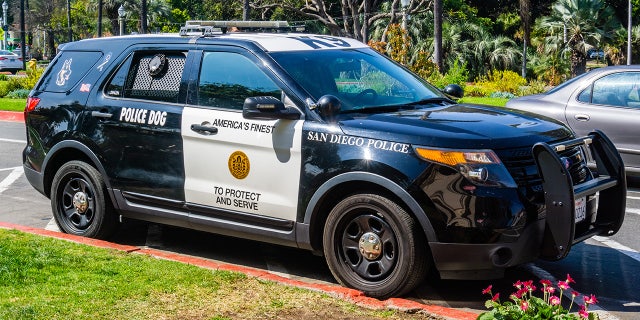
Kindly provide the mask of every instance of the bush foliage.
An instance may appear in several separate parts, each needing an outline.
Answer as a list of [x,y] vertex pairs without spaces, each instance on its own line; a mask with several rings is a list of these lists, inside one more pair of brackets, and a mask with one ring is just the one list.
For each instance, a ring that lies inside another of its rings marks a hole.
[[1,75],[4,77],[0,77],[0,97],[17,98],[26,98],[30,90],[34,87],[44,71],[44,68],[37,66],[36,60],[32,60],[27,63],[26,75],[21,75],[13,76]]

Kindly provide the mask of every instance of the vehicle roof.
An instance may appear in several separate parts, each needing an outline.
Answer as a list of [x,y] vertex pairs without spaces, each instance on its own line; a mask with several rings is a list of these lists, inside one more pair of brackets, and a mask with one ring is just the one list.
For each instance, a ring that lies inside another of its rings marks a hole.
[[231,32],[225,34],[201,36],[181,36],[177,34],[153,34],[120,36],[88,39],[67,43],[60,46],[60,50],[104,50],[111,46],[123,48],[133,44],[153,43],[174,44],[192,43],[195,42],[205,44],[223,43],[245,45],[250,43],[258,45],[268,52],[316,50],[352,48],[365,48],[369,46],[357,40],[349,38],[312,34],[290,33],[257,33]]

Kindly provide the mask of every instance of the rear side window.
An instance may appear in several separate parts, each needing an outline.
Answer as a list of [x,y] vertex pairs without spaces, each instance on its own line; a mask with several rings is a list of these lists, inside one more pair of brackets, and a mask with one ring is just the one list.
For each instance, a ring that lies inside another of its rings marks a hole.
[[134,54],[128,58],[114,75],[107,86],[105,92],[107,96],[126,98],[170,102],[177,102],[187,53],[178,51],[141,51]]
[[49,67],[47,74],[43,78],[38,90],[50,92],[58,92],[60,93],[69,91],[80,82],[80,81],[102,56],[102,52],[72,51],[63,51],[55,61],[53,65]]

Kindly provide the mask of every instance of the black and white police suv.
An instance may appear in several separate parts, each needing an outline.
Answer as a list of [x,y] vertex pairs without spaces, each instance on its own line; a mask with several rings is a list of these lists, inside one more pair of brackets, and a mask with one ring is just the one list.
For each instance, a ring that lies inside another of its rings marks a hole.
[[[26,177],[37,190],[50,198],[56,222],[65,233],[105,239],[113,233],[122,217],[137,219],[307,249],[323,254],[337,281],[379,299],[405,294],[418,285],[432,267],[445,279],[493,278],[502,276],[505,268],[541,258],[555,260],[565,257],[573,245],[595,235],[616,234],[624,219],[626,188],[624,166],[617,151],[604,134],[595,130],[589,136],[576,138],[568,128],[555,121],[501,108],[460,104],[394,62],[354,39],[287,32],[287,24],[259,25],[236,23],[191,22],[181,35],[143,35],[82,40],[64,45],[30,95],[25,112],[28,143],[23,154]],[[249,32],[224,32],[233,27],[249,27]],[[598,168],[590,170],[587,164],[593,160]],[[277,32],[254,32],[262,28]]]

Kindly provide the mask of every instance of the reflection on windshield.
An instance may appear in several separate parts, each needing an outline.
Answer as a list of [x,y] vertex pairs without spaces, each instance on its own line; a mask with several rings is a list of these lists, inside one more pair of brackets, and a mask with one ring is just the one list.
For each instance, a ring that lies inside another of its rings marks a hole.
[[443,96],[438,90],[373,50],[368,48],[366,49],[302,51],[292,52],[275,52],[270,55],[317,101],[321,96],[329,94],[337,97],[341,100],[343,113],[383,106],[386,108],[414,103],[430,98]]

